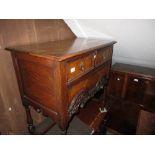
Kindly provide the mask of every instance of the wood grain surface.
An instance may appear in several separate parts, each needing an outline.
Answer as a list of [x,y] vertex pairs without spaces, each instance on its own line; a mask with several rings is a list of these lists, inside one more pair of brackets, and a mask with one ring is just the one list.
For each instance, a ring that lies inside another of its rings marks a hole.
[[[4,49],[9,46],[14,46],[26,44],[46,42],[51,41],[68,39],[70,38],[74,38],[75,36],[64,22],[63,20],[0,20],[0,130],[1,134],[19,134],[23,132],[23,131],[27,129],[25,120],[26,118],[24,109],[21,103],[21,100],[19,92],[16,78],[15,73],[12,62],[12,60],[9,52]],[[34,120],[35,124],[36,123],[40,122],[43,118],[37,113],[33,110],[31,110]]]

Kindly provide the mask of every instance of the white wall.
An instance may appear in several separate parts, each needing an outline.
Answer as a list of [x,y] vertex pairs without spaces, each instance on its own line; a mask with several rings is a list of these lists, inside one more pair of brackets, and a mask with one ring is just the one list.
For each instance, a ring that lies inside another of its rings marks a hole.
[[115,44],[114,51],[113,62],[120,62],[134,64],[151,67],[155,68],[155,20],[119,20],[113,19],[115,20],[91,19],[80,19],[76,20],[65,20],[75,34],[80,37],[93,37],[109,39],[113,39],[117,41],[119,43]]

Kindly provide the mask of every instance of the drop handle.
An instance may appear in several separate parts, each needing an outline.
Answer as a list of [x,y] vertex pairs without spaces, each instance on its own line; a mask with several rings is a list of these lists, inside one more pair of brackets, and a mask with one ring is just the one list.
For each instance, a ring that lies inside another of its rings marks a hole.
[[84,71],[84,63],[82,62],[80,62],[80,67],[81,71]]
[[133,81],[135,82],[139,82],[139,79],[134,78]]
[[106,60],[106,56],[104,52],[103,55],[103,60]]
[[117,81],[120,81],[120,78],[117,78]]

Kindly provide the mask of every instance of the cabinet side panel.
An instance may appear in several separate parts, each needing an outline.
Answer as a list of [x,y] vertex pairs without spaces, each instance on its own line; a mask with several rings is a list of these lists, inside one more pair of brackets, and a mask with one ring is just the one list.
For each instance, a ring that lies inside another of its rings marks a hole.
[[[22,93],[23,97],[29,99],[35,103],[38,108],[41,107],[43,108],[52,110],[53,112],[57,112],[58,108],[57,100],[59,97],[58,89],[57,86],[57,82],[59,79],[57,76],[57,64],[53,61],[49,62],[49,59],[47,62],[45,58],[40,59],[40,62],[37,59],[37,57],[29,56],[24,57],[26,56],[19,55],[21,56],[17,57],[17,62],[19,69],[20,76],[22,87]],[[40,63],[45,61],[45,63]],[[47,63],[48,61],[48,65]]]

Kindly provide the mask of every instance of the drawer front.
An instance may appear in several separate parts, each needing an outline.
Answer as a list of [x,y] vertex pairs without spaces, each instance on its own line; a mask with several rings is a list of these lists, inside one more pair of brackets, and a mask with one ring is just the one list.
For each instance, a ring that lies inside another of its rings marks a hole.
[[93,56],[95,55],[92,54],[90,54],[84,57],[84,68],[85,72],[87,72],[92,69],[94,68],[94,57]]
[[105,62],[110,59],[111,59],[112,55],[112,51],[111,48],[107,47],[109,48],[106,48],[98,49],[96,52],[95,66],[97,66]]
[[125,78],[125,75],[123,74],[118,73],[114,72],[111,72],[110,75],[108,86],[108,95],[115,97],[121,98],[122,96],[123,87]]
[[136,103],[139,104],[143,104],[143,102],[145,91],[145,85],[146,87],[145,82],[146,81],[140,78],[138,78],[135,76],[136,77],[129,76],[128,79],[128,85],[126,93],[126,97],[125,97],[126,99]]
[[145,80],[146,86],[145,90],[145,94],[143,102],[144,107],[150,111],[151,111],[155,112],[155,81],[147,80]]
[[94,60],[93,55],[92,53],[90,54],[85,56],[81,58],[79,58],[75,60],[71,61],[67,63],[67,77],[68,81],[70,80],[74,80],[72,79],[76,78],[82,74],[86,73],[87,72],[92,69],[93,69],[94,65],[94,63],[93,58]]

